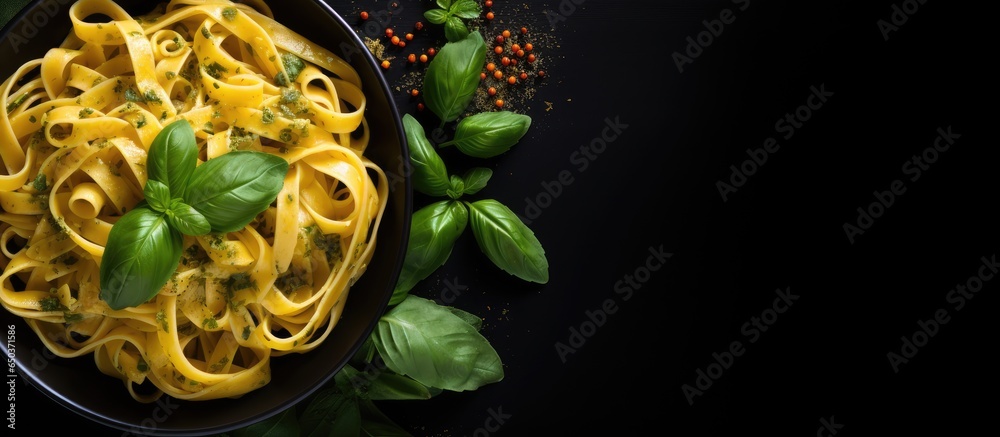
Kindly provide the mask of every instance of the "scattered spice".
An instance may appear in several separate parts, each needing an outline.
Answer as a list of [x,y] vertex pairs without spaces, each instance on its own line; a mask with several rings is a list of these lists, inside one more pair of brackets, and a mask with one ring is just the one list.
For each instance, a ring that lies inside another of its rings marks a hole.
[[[491,0],[483,0],[483,14],[467,23],[470,29],[478,29],[493,46],[489,52],[480,75],[480,84],[467,111],[471,113],[494,111],[498,108],[518,112],[528,110],[538,88],[550,80],[545,70],[553,60],[548,50],[560,47],[553,30],[546,27],[532,29],[529,33],[529,26],[517,22],[518,17],[535,20],[529,17],[528,4],[503,3],[498,10]],[[383,69],[406,68],[405,73],[395,79],[394,89],[398,94],[410,97],[417,110],[426,109],[419,93],[413,94],[422,87],[427,64],[431,62],[445,40],[429,41],[423,38],[422,30],[441,30],[434,26],[427,26],[421,21],[415,21],[411,32],[398,32],[387,26],[384,31],[384,36],[365,37],[365,45],[379,61]],[[393,67],[391,52],[405,58],[405,65]],[[416,50],[405,49],[407,45],[415,44],[422,46]],[[360,34],[363,30],[359,21],[357,30]],[[553,109],[550,104],[545,111]]]

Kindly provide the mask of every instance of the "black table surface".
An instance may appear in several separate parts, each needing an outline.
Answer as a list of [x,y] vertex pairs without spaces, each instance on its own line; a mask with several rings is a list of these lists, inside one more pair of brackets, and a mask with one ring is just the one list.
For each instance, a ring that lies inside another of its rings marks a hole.
[[[997,261],[996,148],[987,137],[995,119],[995,85],[986,79],[995,50],[986,34],[992,17],[978,3],[931,0],[824,1],[694,0],[622,1],[580,0],[495,2],[488,33],[524,25],[541,37],[537,52],[548,74],[530,98],[510,106],[534,119],[528,134],[510,152],[485,162],[495,174],[479,198],[495,198],[523,216],[547,251],[551,280],[545,285],[525,283],[493,268],[469,237],[461,239],[448,263],[414,290],[415,295],[441,299],[485,318],[484,333],[504,361],[505,379],[472,392],[446,393],[427,401],[380,402],[382,410],[415,435],[730,435],[740,432],[774,435],[905,435],[918,432],[965,435],[993,422],[997,376],[994,358]],[[50,430],[53,422],[72,430],[119,435],[69,413],[28,387],[18,390],[19,430]],[[407,94],[410,69],[400,59],[386,73],[402,112],[415,113],[417,100]],[[362,33],[358,12],[389,9],[387,0],[328,1]],[[390,25],[406,30],[433,1],[400,1]],[[421,32],[411,46],[440,44],[439,34]],[[447,154],[454,166],[484,164]]]

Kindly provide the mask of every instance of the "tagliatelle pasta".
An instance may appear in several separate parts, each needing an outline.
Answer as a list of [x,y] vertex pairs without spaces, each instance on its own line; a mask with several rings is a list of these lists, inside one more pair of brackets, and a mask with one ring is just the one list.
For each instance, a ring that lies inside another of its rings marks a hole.
[[[133,16],[109,0],[78,0],[69,10],[74,29],[61,45],[26,63],[0,85],[0,266],[0,301],[7,310],[23,318],[53,353],[64,358],[92,355],[100,372],[121,379],[137,401],[150,402],[165,394],[183,400],[201,400],[238,397],[269,383],[271,357],[311,351],[333,332],[352,286],[370,261],[388,194],[385,173],[364,155],[370,136],[364,115],[366,101],[357,72],[342,59],[277,22],[265,3],[238,4],[221,0],[173,0],[142,16]],[[185,119],[196,131],[201,163],[238,149],[272,153],[289,161],[289,170],[276,201],[241,231],[184,238],[184,252],[173,278],[148,303],[115,311],[100,299],[99,267],[109,233],[118,218],[142,201],[147,175],[144,163],[152,141],[165,125]]]

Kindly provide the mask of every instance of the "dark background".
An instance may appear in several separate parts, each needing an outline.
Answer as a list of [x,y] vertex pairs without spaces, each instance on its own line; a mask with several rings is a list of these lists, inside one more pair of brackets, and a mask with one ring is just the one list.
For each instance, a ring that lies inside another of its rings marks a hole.
[[[967,434],[991,424],[995,409],[996,283],[990,280],[961,308],[947,296],[996,254],[995,140],[989,140],[996,106],[990,14],[975,2],[918,1],[580,1],[495,2],[491,30],[522,25],[548,38],[537,50],[548,74],[530,99],[510,108],[534,119],[528,134],[509,153],[484,162],[441,151],[450,171],[484,164],[495,171],[489,186],[474,197],[497,199],[525,217],[547,251],[551,280],[547,285],[528,284],[497,270],[479,251],[471,234],[460,240],[448,264],[417,287],[413,293],[440,301],[448,284],[458,284],[462,293],[447,303],[485,317],[484,332],[505,362],[505,380],[468,393],[446,393],[432,400],[379,403],[385,413],[416,435],[555,435],[600,434],[731,435],[738,432],[811,436],[828,424],[841,435],[930,433]],[[55,417],[69,430],[121,434],[88,423],[27,388],[18,391],[18,407],[48,430]],[[771,137],[781,146],[724,202],[717,186]],[[867,231],[850,241],[843,229],[898,179],[906,187]],[[726,9],[736,17],[680,72],[673,58]],[[913,181],[903,167],[949,128],[961,136]],[[775,123],[808,102],[812,86],[833,93],[787,140]],[[574,154],[600,138],[608,119],[627,127],[584,167]],[[401,84],[397,101],[402,112],[418,113],[404,83],[413,71],[399,59],[385,75],[391,84]],[[388,1],[329,1],[360,33],[359,10],[387,10]],[[779,288],[796,297],[757,337],[746,324],[772,308]],[[433,2],[404,0],[389,24],[407,30]],[[919,8],[886,39],[877,22],[891,22],[895,7]],[[904,338],[921,340],[916,354],[894,368],[887,354],[903,354]],[[444,37],[432,29],[417,34],[413,47],[439,46]],[[651,249],[672,254],[660,269],[644,274]],[[546,186],[556,195],[537,215],[528,210],[528,199],[545,198]],[[948,318],[928,335],[915,334],[940,310]],[[617,283],[638,275],[642,280],[630,295]],[[700,384],[702,393],[687,399],[682,387]],[[709,387],[698,371],[716,375]],[[567,171],[573,182],[553,185]],[[717,374],[716,355],[729,365]],[[724,355],[736,341],[740,356]],[[615,312],[598,315],[607,301]],[[576,350],[560,356],[560,343]]]

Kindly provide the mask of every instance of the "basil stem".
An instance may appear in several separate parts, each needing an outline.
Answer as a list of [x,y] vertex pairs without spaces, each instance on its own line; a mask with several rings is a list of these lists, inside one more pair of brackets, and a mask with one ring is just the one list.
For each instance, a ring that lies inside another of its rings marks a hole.
[[187,188],[188,182],[197,165],[198,151],[195,135],[192,127],[186,120],[180,119],[165,126],[155,138],[151,144],[146,163],[148,174],[148,179],[158,181],[166,185],[176,195],[183,193]]
[[442,200],[423,207],[414,212],[411,219],[411,228],[402,270],[390,303],[395,304],[401,301],[416,284],[426,278],[447,261],[458,238],[464,231],[468,222],[468,212],[462,203],[451,200]]
[[470,224],[477,242],[483,253],[497,266],[503,270],[526,281],[544,283],[548,282],[548,264],[543,247],[529,228],[507,207],[496,200],[486,199],[467,204],[470,212]]
[[449,186],[449,180],[445,164],[425,135],[424,127],[411,114],[405,114],[402,118],[410,154],[410,161],[413,171],[411,179],[415,190],[431,196],[441,196],[445,195]]
[[99,273],[101,286],[100,297],[114,310],[141,305],[153,298],[168,281],[176,270],[182,253],[183,236],[176,230],[169,226],[163,214],[155,211],[145,205],[141,204],[120,218],[112,227],[108,235],[108,242],[101,260]]
[[501,154],[507,151],[525,135],[531,124],[531,118],[525,115],[506,111],[483,112],[464,118],[458,123],[454,137],[451,141],[440,144],[440,147],[454,145],[463,153],[470,156],[481,158],[490,158]]
[[456,120],[470,103],[480,83],[480,73],[485,61],[487,47],[479,31],[470,33],[462,40],[449,42],[444,45],[428,66],[424,80],[424,97],[428,108],[444,123]]
[[189,205],[202,214],[210,224],[213,232],[233,232],[243,228],[274,201],[283,186],[283,181],[289,167],[288,162],[280,157],[266,153],[247,151],[234,151],[213,158],[198,166],[191,177],[187,191],[183,197]]

